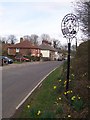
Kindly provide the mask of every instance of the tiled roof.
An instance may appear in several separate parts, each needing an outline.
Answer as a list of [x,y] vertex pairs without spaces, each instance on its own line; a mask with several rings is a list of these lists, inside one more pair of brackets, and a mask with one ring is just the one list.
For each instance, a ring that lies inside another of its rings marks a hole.
[[2,48],[3,50],[7,50],[8,47],[13,46],[10,44],[4,43],[6,44],[2,43]]
[[10,48],[30,48],[35,49],[40,48],[36,45],[33,45],[30,41],[26,40],[25,40],[21,42],[9,47]]
[[56,49],[49,45],[43,44],[42,44],[38,47],[43,50],[47,50],[56,51]]

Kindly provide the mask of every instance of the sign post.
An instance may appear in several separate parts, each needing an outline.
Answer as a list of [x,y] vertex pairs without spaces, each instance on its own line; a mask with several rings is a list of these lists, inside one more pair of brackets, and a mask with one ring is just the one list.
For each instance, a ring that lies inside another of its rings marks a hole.
[[[77,28],[79,28],[79,24],[77,18],[74,14],[70,13],[71,14],[67,14],[63,19],[61,23],[61,27],[62,33],[64,36],[68,41],[68,49],[67,64],[67,75],[66,90],[66,94],[68,90],[69,90],[69,83],[70,69],[70,55],[71,41],[76,35],[79,29]],[[68,98],[68,94],[67,93],[66,95],[67,99]]]

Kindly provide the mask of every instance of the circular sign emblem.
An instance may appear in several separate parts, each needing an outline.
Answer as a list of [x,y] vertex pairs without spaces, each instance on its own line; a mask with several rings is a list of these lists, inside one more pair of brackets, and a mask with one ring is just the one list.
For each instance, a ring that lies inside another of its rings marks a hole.
[[69,38],[74,38],[76,35],[79,29],[79,24],[77,18],[74,14],[70,13],[72,14],[67,14],[63,19],[61,23],[61,29],[64,36],[65,37],[71,39]]

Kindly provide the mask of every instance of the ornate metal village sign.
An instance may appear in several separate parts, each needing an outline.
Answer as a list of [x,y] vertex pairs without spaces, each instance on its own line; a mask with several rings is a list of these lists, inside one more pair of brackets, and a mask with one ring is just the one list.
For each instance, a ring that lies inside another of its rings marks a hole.
[[[76,35],[79,29],[79,25],[78,20],[76,16],[74,14],[70,13],[71,14],[67,14],[63,19],[61,23],[61,30],[63,35],[68,41],[68,54],[67,58],[68,56],[67,61],[67,78],[66,89],[66,93],[68,91],[69,85],[69,80],[70,66],[70,51],[71,41]],[[67,94],[66,95],[67,97]]]

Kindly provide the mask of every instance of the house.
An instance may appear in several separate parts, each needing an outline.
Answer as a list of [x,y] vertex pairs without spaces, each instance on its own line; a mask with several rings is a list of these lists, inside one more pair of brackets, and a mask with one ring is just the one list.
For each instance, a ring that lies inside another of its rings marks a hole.
[[56,49],[55,48],[51,46],[51,42],[49,42],[45,40],[43,40],[41,45],[39,46],[41,55],[43,59],[50,60],[54,60],[55,58],[55,53]]
[[10,47],[12,45],[7,43],[2,43],[1,46],[2,46],[1,51],[2,49],[2,55],[7,55],[8,53],[8,47]]
[[12,55],[21,54],[23,56],[28,55],[35,56],[39,57],[40,55],[40,50],[38,46],[33,44],[29,41],[27,40],[23,40],[23,38],[20,38],[20,43],[18,43],[9,47],[8,48],[8,55]]

